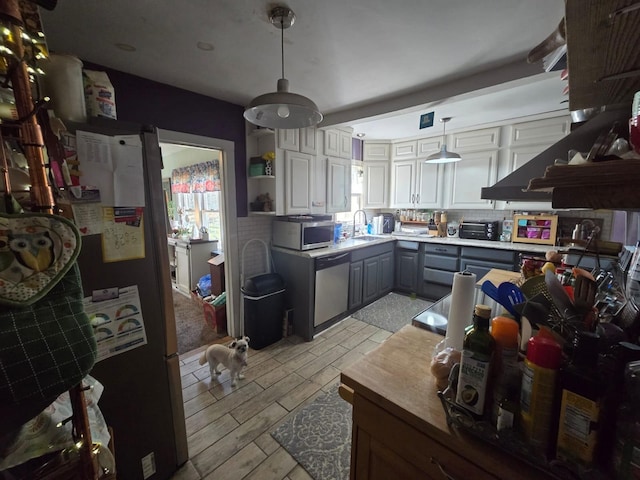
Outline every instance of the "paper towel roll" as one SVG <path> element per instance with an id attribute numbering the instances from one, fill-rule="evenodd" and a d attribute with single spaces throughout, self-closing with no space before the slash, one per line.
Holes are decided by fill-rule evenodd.
<path id="1" fill-rule="evenodd" d="M 464 329 L 472 323 L 475 298 L 475 294 L 476 274 L 465 271 L 456 273 L 454 275 L 450 306 L 447 325 L 445 341 L 445 345 L 461 352 L 464 338 Z"/>

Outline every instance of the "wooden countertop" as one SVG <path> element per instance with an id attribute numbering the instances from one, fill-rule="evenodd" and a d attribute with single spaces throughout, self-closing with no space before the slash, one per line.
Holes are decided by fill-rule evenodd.
<path id="1" fill-rule="evenodd" d="M 472 462 L 490 472 L 495 472 L 501 478 L 537 479 L 548 478 L 544 473 L 522 462 L 467 434 L 449 428 L 441 401 L 438 396 L 434 377 L 430 374 L 430 363 L 434 348 L 444 337 L 408 324 L 389 338 L 379 347 L 345 370 L 341 374 L 341 383 L 423 433 L 454 451 L 460 453 Z"/>

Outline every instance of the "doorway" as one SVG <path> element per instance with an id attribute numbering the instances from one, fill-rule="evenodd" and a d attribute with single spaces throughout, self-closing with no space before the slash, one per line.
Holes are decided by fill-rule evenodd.
<path id="1" fill-rule="evenodd" d="M 189 241 L 194 257 L 191 264 L 192 283 L 209 272 L 208 260 L 211 250 L 225 257 L 225 283 L 229 286 L 234 277 L 234 268 L 229 268 L 237 254 L 230 239 L 236 229 L 235 213 L 236 209 L 233 189 L 225 188 L 226 185 L 235 185 L 235 172 L 233 161 L 227 161 L 234 158 L 233 142 L 170 131 L 159 130 L 158 134 L 163 160 L 163 187 L 167 204 L 167 229 L 168 235 L 194 239 Z M 179 346 L 192 344 L 195 348 L 212 342 L 221 330 L 214 330 L 204 322 L 203 305 L 190 298 L 190 292 L 184 283 L 184 272 L 181 279 L 182 288 L 176 288 L 179 272 L 172 271 L 177 338 Z M 226 304 L 226 331 L 232 336 L 234 331 L 234 294 L 228 290 Z M 172 188 L 181 174 L 187 175 L 194 172 L 200 176 L 197 180 L 198 186 L 191 188 Z M 208 178 L 210 182 L 205 188 L 202 184 L 202 173 L 211 173 L 214 168 L 217 178 Z M 168 240 L 168 249 L 184 247 L 184 241 L 173 246 Z M 181 317 L 193 316 L 193 321 Z"/>

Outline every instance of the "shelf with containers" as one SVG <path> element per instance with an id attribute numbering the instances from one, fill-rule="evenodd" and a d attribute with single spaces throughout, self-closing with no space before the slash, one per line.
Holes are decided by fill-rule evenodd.
<path id="1" fill-rule="evenodd" d="M 276 215 L 276 192 L 277 188 L 276 179 L 276 131 L 268 128 L 255 128 L 249 132 L 247 140 L 247 151 L 248 155 L 247 166 L 247 187 L 249 211 L 250 215 Z"/>

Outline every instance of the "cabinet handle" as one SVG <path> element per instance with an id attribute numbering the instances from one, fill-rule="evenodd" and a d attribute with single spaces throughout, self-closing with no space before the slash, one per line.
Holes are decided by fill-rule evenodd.
<path id="1" fill-rule="evenodd" d="M 447 249 L 443 248 L 435 248 L 435 251 L 440 252 L 447 252 Z"/>
<path id="2" fill-rule="evenodd" d="M 451 476 L 445 469 L 438 461 L 435 457 L 430 457 L 430 459 L 431 463 L 435 464 L 447 480 L 456 480 L 455 477 Z"/>
<path id="3" fill-rule="evenodd" d="M 418 203 L 419 205 L 420 201 L 420 196 L 418 193 L 416 196 L 416 203 Z"/>

